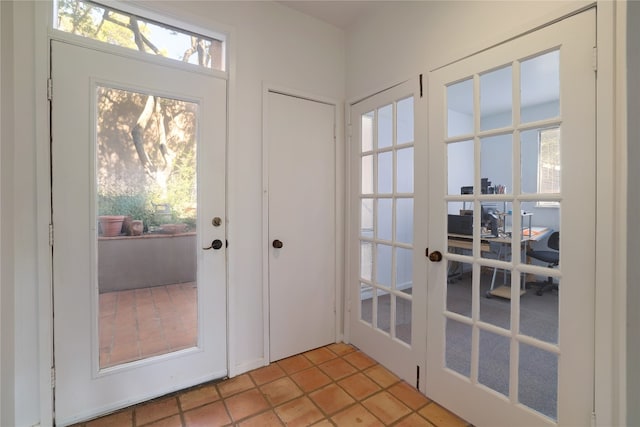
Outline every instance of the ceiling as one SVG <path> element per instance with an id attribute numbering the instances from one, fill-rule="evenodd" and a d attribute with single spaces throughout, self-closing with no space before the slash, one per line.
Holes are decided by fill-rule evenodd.
<path id="1" fill-rule="evenodd" d="M 345 30 L 358 19 L 358 17 L 364 14 L 373 7 L 376 2 L 372 1 L 328 0 L 323 1 L 279 1 L 279 3 L 303 13 L 314 17 L 339 28 Z"/>

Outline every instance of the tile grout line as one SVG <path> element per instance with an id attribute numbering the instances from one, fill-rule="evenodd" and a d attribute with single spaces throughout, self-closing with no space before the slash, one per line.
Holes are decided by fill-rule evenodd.
<path id="1" fill-rule="evenodd" d="M 326 384 L 308 392 L 303 392 L 316 407 L 325 415 L 325 419 L 333 423 L 332 417 L 352 407 L 359 405 L 363 406 L 367 411 L 384 425 L 387 425 L 379 417 L 362 404 L 363 400 L 371 398 L 385 391 L 393 396 L 394 395 L 387 390 L 403 381 L 399 379 L 385 387 L 367 375 L 365 371 L 376 366 L 380 366 L 385 369 L 382 365 L 375 361 L 355 347 L 351 346 L 352 350 L 339 354 L 332 350 L 329 346 L 325 346 L 299 354 L 310 362 L 313 366 L 289 374 L 285 372 L 286 376 L 290 378 L 294 384 L 298 385 L 291 375 L 308 370 L 314 367 L 317 368 L 326 375 L 330 379 L 330 383 Z M 326 388 L 332 383 L 355 401 L 341 408 L 332 414 L 328 414 L 323 408 L 319 407 L 310 395 L 319 390 Z M 359 399 L 351 394 L 341 386 L 338 382 L 358 374 L 359 373 L 363 374 L 381 388 L 362 399 Z M 336 359 L 340 359 L 355 369 L 355 372 L 336 379 L 326 374 L 320 366 Z M 347 360 L 345 356 L 359 352 L 375 363 L 364 368 L 360 368 Z M 324 348 L 325 348 L 335 356 L 317 363 L 310 359 L 306 354 Z M 416 411 L 409 407 L 403 404 L 411 411 L 405 416 L 407 417 Z M 403 417 L 393 422 L 398 422 Z M 282 402 L 279 406 L 286 403 Z M 288 401 L 295 400 L 295 398 Z"/>
<path id="2" fill-rule="evenodd" d="M 341 413 L 359 405 L 383 425 L 396 426 L 414 414 L 437 427 L 441 423 L 435 423 L 418 412 L 423 409 L 434 404 L 440 406 L 409 384 L 410 389 L 419 393 L 427 399 L 426 403 L 418 405 L 415 409 L 407 404 L 390 390 L 403 382 L 396 375 L 354 346 L 342 343 L 336 343 L 289 357 L 301 357 L 310 364 L 307 367 L 289 372 L 277 361 L 263 367 L 241 374 L 250 380 L 250 387 L 223 397 L 220 386 L 226 382 L 234 379 L 219 379 L 165 395 L 130 407 L 132 427 L 141 427 L 167 420 L 178 415 L 181 426 L 188 427 L 186 413 L 217 402 L 218 399 L 184 410 L 180 397 L 191 391 L 211 385 L 216 392 L 230 422 L 227 426 L 234 426 L 266 413 L 273 413 L 280 423 L 287 424 L 275 409 L 305 396 L 322 417 L 314 422 L 314 425 L 325 421 L 331 424 L 336 425 L 332 418 Z M 382 393 L 387 393 L 401 403 L 410 412 L 387 424 L 362 403 Z M 263 410 L 259 411 L 235 420 L 226 400 L 255 389 L 269 405 Z M 173 397 L 178 412 L 139 426 L 137 409 L 149 403 Z M 336 387 L 354 401 L 331 413 L 327 413 L 310 395 L 332 385 Z M 260 388 L 286 378 L 302 393 L 287 400 L 274 404 Z M 374 383 L 379 389 L 359 399 L 338 383 L 353 376 L 360 374 Z M 313 369 L 316 369 L 328 378 L 329 382 L 318 387 L 306 391 L 294 380 L 293 375 Z M 350 373 L 339 378 L 334 378 L 322 369 L 321 365 L 340 360 L 355 370 Z M 276 365 L 283 374 L 258 385 L 258 380 L 250 373 L 266 368 L 272 365 Z M 364 372 L 378 366 L 393 376 L 392 382 L 384 386 Z M 344 357 L 358 353 L 370 360 L 373 364 L 361 368 Z M 310 353 L 321 349 L 327 349 L 332 357 L 316 362 L 309 357 Z M 341 344 L 349 346 L 349 351 L 339 352 L 329 347 Z M 87 427 L 87 422 L 78 425 Z M 123 412 L 125 409 L 114 413 Z"/>

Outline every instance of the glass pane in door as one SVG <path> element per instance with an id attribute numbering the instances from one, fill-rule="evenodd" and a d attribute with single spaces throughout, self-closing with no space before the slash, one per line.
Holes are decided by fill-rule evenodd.
<path id="1" fill-rule="evenodd" d="M 447 136 L 452 137 L 469 134 L 474 131 L 474 110 L 473 79 L 469 79 L 447 86 Z"/>
<path id="2" fill-rule="evenodd" d="M 560 114 L 560 50 L 556 50 L 525 60 L 520 63 L 521 87 L 521 103 L 520 107 L 521 115 L 521 122 L 525 123 L 558 117 Z"/>
<path id="3" fill-rule="evenodd" d="M 450 369 L 464 376 L 469 377 L 471 372 L 472 335 L 472 329 L 471 325 L 450 319 L 446 319 L 446 337 L 445 360 L 445 366 Z"/>
<path id="4" fill-rule="evenodd" d="M 519 348 L 520 359 L 518 368 L 519 384 L 518 400 L 523 404 L 551 418 L 556 418 L 557 414 L 558 382 L 558 355 L 530 345 L 520 343 Z M 545 369 L 538 369 L 543 366 Z"/>
<path id="5" fill-rule="evenodd" d="M 407 97 L 385 105 L 360 115 L 361 133 L 360 149 L 361 167 L 359 180 L 361 184 L 360 193 L 360 320 L 370 326 L 405 344 L 411 344 L 412 318 L 414 205 L 414 119 L 413 97 Z"/>
<path id="6" fill-rule="evenodd" d="M 198 331 L 196 255 L 196 219 L 197 215 L 196 168 L 198 107 L 195 103 L 101 86 L 97 88 L 96 147 L 96 221 L 97 225 L 100 369 L 196 346 Z"/>
<path id="7" fill-rule="evenodd" d="M 511 101 L 512 97 L 512 67 L 508 66 L 500 69 L 491 71 L 480 76 L 480 110 L 481 130 L 486 130 L 500 128 L 511 125 L 512 121 Z M 510 108 L 503 108 L 507 106 Z"/>
<path id="8" fill-rule="evenodd" d="M 474 170 L 474 144 L 472 140 L 452 143 L 447 145 L 448 194 L 452 195 L 469 194 L 473 194 Z"/>

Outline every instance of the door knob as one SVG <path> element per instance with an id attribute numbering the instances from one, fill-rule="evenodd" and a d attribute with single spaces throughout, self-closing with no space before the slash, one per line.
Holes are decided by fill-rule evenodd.
<path id="1" fill-rule="evenodd" d="M 283 246 L 283 242 L 277 239 L 275 239 L 272 244 L 273 247 L 277 249 L 282 248 Z"/>
<path id="2" fill-rule="evenodd" d="M 210 246 L 202 249 L 206 250 L 211 250 L 209 249 L 219 250 L 223 245 L 222 241 L 218 239 L 214 239 L 216 240 L 213 240 Z"/>
<path id="3" fill-rule="evenodd" d="M 439 262 L 441 261 L 443 257 L 440 251 L 432 251 L 428 256 L 429 260 L 433 262 Z"/>

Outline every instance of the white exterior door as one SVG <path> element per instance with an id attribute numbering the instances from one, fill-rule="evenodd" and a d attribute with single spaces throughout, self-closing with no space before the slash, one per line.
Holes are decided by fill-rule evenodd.
<path id="1" fill-rule="evenodd" d="M 590 10 L 432 72 L 429 77 L 429 248 L 443 253 L 443 261 L 429 263 L 429 284 L 427 346 L 427 395 L 477 426 L 556 425 L 590 425 L 594 386 L 595 198 L 595 74 L 592 61 L 595 42 L 595 10 Z M 546 250 L 558 254 L 551 235 L 559 231 L 559 263 L 537 261 L 529 250 Z M 549 290 L 538 287 L 545 280 Z"/>
<path id="2" fill-rule="evenodd" d="M 270 362 L 335 342 L 336 324 L 335 300 L 336 280 L 336 234 L 335 105 L 310 100 L 269 91 L 265 102 L 268 175 L 268 232 L 269 322 Z"/>
<path id="3" fill-rule="evenodd" d="M 351 132 L 350 218 L 349 253 L 351 267 L 348 284 L 348 303 L 349 341 L 408 382 L 424 391 L 424 381 L 420 379 L 420 372 L 424 372 L 425 350 L 426 276 L 424 254 L 426 239 L 426 167 L 418 160 L 426 158 L 426 145 L 417 142 L 426 140 L 422 132 L 425 126 L 414 126 L 424 115 L 423 100 L 418 97 L 418 78 L 375 95 L 351 106 L 350 118 Z"/>
<path id="4" fill-rule="evenodd" d="M 226 81 L 208 74 L 161 65 L 54 41 L 52 45 L 52 195 L 54 238 L 53 253 L 55 390 L 56 425 L 65 425 L 179 389 L 226 375 L 225 181 Z M 131 216 L 132 225 L 119 225 L 111 232 L 107 216 Z"/>

